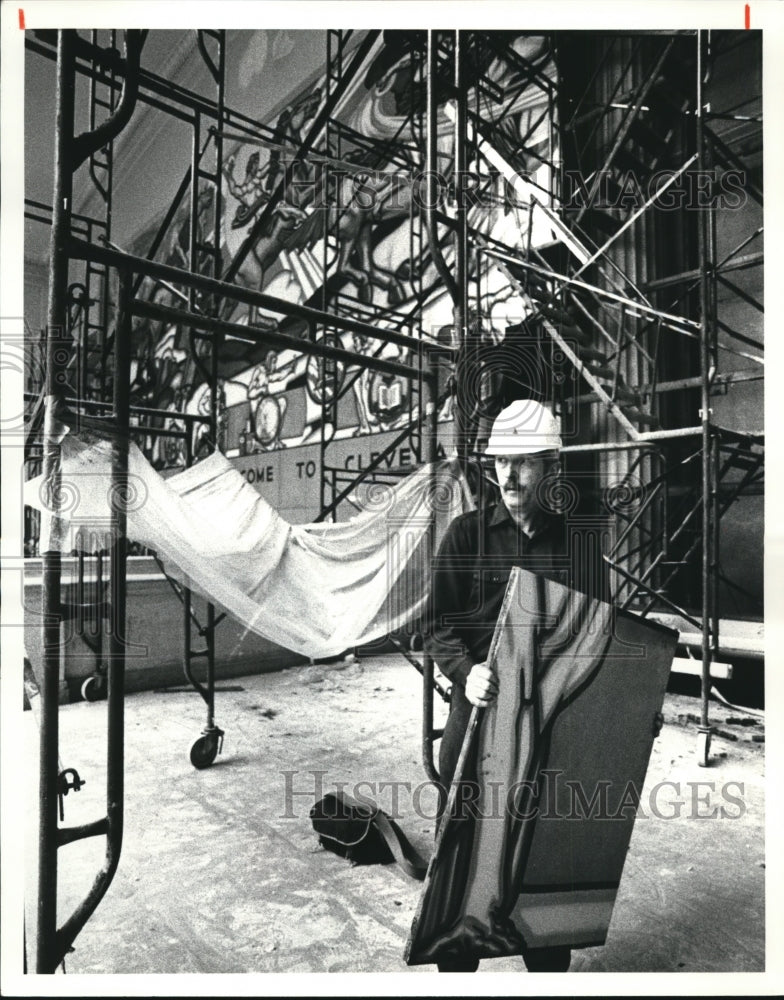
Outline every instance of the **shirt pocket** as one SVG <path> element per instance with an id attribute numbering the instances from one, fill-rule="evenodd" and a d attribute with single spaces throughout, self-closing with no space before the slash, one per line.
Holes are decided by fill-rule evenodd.
<path id="1" fill-rule="evenodd" d="M 484 608 L 493 607 L 499 604 L 507 587 L 512 567 L 503 569 L 479 568 L 473 571 L 470 606 L 474 612 Z"/>

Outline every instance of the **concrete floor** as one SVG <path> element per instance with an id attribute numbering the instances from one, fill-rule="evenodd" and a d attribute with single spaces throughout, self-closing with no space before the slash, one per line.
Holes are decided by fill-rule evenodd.
<path id="1" fill-rule="evenodd" d="M 325 792 L 337 781 L 374 783 L 362 790 L 392 812 L 391 790 L 379 782 L 408 780 L 414 789 L 425 780 L 419 753 L 420 681 L 400 656 L 384 656 L 348 664 L 303 667 L 240 679 L 241 690 L 218 694 L 217 721 L 227 731 L 223 754 L 211 769 L 196 772 L 188 761 L 188 748 L 203 726 L 203 703 L 194 693 L 144 693 L 128 696 L 126 708 L 126 829 L 119 874 L 67 960 L 68 973 L 428 972 L 431 968 L 407 969 L 401 957 L 420 889 L 393 866 L 355 867 L 318 847 L 307 814 L 314 797 L 314 771 L 322 771 Z M 686 717 L 699 711 L 696 700 L 668 694 L 663 732 L 656 742 L 628 857 L 606 946 L 574 952 L 571 972 L 760 971 L 764 969 L 763 744 L 750 741 L 751 728 L 727 726 L 728 710 L 714 707 L 714 717 L 737 741 L 715 737 L 713 767 L 696 766 L 696 730 Z M 103 814 L 105 704 L 80 703 L 61 709 L 61 758 L 64 767 L 75 767 L 88 784 L 65 800 L 67 825 L 76 825 Z M 61 921 L 85 892 L 101 863 L 102 841 L 74 844 L 60 851 Z M 426 855 L 432 843 L 434 794 L 425 787 L 417 816 L 409 793 L 400 794 L 401 826 Z M 664 780 L 681 784 L 659 798 L 660 812 L 667 813 L 678 794 L 684 804 L 679 818 L 657 819 L 649 809 L 651 792 Z M 523 972 L 521 959 L 483 960 L 479 972 Z M 35 767 L 37 732 L 32 713 L 25 713 L 28 764 Z M 286 809 L 286 783 L 302 794 Z M 698 818 L 724 805 L 726 816 Z M 34 802 L 27 813 L 34 845 Z M 695 790 L 691 782 L 713 782 Z M 725 796 L 742 797 L 740 807 Z"/>

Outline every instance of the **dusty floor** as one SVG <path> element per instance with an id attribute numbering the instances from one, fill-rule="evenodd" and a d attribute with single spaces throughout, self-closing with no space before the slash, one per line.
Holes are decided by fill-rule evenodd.
<path id="1" fill-rule="evenodd" d="M 318 771 L 326 792 L 337 782 L 370 782 L 360 789 L 392 812 L 391 789 L 380 782 L 411 782 L 412 792 L 400 792 L 401 825 L 422 853 L 430 852 L 434 795 L 427 785 L 419 791 L 419 816 L 414 809 L 413 791 L 425 781 L 419 746 L 421 684 L 414 670 L 398 655 L 351 663 L 306 667 L 240 679 L 241 689 L 218 694 L 217 719 L 226 732 L 223 754 L 211 769 L 196 772 L 188 762 L 188 749 L 204 722 L 200 697 L 188 692 L 135 694 L 126 700 L 126 831 L 119 871 L 104 901 L 79 937 L 66 965 L 69 972 L 97 973 L 406 971 L 402 954 L 420 888 L 392 866 L 358 868 L 318 848 L 308 817 Z M 669 695 L 665 704 L 665 726 L 654 747 L 646 785 L 606 946 L 574 952 L 571 971 L 755 971 L 764 969 L 763 743 L 750 741 L 763 727 L 726 725 L 726 717 L 737 714 L 715 705 L 713 712 L 723 731 L 738 739 L 714 738 L 714 764 L 706 770 L 696 764 L 696 730 L 686 717 L 699 711 L 695 699 Z M 75 767 L 88 784 L 65 800 L 66 824 L 74 825 L 103 815 L 105 704 L 80 703 L 61 710 L 61 758 L 64 767 Z M 101 863 L 102 841 L 75 844 L 60 850 L 60 907 L 63 919 L 86 890 Z M 521 959 L 482 961 L 479 972 L 525 971 Z M 25 714 L 28 762 L 34 764 L 37 733 L 32 713 Z M 675 798 L 683 802 L 679 818 L 661 819 L 652 814 L 649 801 L 665 789 L 657 801 L 660 813 L 672 813 Z M 34 805 L 28 815 L 34 845 Z"/>

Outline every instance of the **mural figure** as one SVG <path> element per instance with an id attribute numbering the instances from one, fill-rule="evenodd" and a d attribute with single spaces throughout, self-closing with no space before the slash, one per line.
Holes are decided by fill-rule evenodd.
<path id="1" fill-rule="evenodd" d="M 282 391 L 292 374 L 293 364 L 277 370 L 278 356 L 275 351 L 269 351 L 264 361 L 254 369 L 247 390 L 247 396 L 250 407 L 249 414 L 244 431 L 240 435 L 240 453 L 246 455 L 285 447 L 281 434 L 288 401 Z M 274 393 L 270 391 L 271 384 L 278 387 Z"/>
<path id="2" fill-rule="evenodd" d="M 267 271 L 279 258 L 282 251 L 296 248 L 300 243 L 295 234 L 308 218 L 301 202 L 306 199 L 298 193 L 314 186 L 316 164 L 303 157 L 294 163 L 291 178 L 284 197 L 275 203 L 268 221 L 246 258 L 237 276 L 238 282 L 262 291 L 267 282 Z M 246 162 L 244 179 L 238 180 L 236 176 L 236 152 L 227 157 L 223 170 L 228 192 L 238 203 L 231 221 L 231 231 L 237 231 L 252 225 L 259 212 L 265 208 L 285 171 L 284 162 L 286 154 L 273 148 L 264 163 L 258 150 L 252 151 Z M 302 145 L 306 129 L 317 113 L 321 102 L 321 89 L 317 88 L 295 102 L 282 112 L 276 124 L 276 133 L 280 143 L 296 150 Z M 273 326 L 273 321 L 252 309 L 248 322 Z M 229 233 L 224 233 L 225 242 L 230 243 Z"/>
<path id="3" fill-rule="evenodd" d="M 240 273 L 243 281 L 263 289 L 267 270 L 284 252 L 311 249 L 324 238 L 325 228 L 337 238 L 338 249 L 332 272 L 336 279 L 348 279 L 356 284 L 358 301 L 365 303 L 373 301 L 373 287 L 385 291 L 389 306 L 400 305 L 408 296 L 398 273 L 379 266 L 373 258 L 374 230 L 381 223 L 389 230 L 390 224 L 408 222 L 411 204 L 411 183 L 409 177 L 381 171 L 328 178 L 326 182 L 332 189 L 329 205 L 323 204 L 327 197 L 323 176 L 304 196 L 297 195 L 295 200 L 304 202 L 303 207 L 295 203 L 291 191 L 297 189 L 290 185 L 284 198 L 275 205 L 270 220 L 251 250 L 252 266 L 244 266 Z M 256 214 L 269 202 L 269 192 L 262 186 L 270 165 L 258 166 L 258 153 L 249 156 L 245 179 L 238 183 L 234 175 L 235 156 L 228 157 L 225 172 L 229 192 L 240 202 L 232 222 L 233 229 L 250 226 Z"/>
<path id="4" fill-rule="evenodd" d="M 174 437 L 164 436 L 158 438 L 160 448 L 166 468 L 184 468 L 187 463 L 187 453 L 185 437 Z M 190 392 L 190 386 L 185 385 L 178 388 L 175 394 L 172 408 L 178 415 L 166 420 L 164 424 L 167 430 L 186 433 L 187 427 L 186 423 L 179 415 L 184 412 Z"/>
<path id="5" fill-rule="evenodd" d="M 334 114 L 331 133 L 318 135 L 314 149 L 338 157 L 331 161 L 315 155 L 296 157 L 325 102 L 326 79 L 305 88 L 276 116 L 272 148 L 245 148 L 240 141 L 224 161 L 222 175 L 225 203 L 220 234 L 213 233 L 213 189 L 206 184 L 198 197 L 197 238 L 203 245 L 196 269 L 207 272 L 215 239 L 220 241 L 222 266 L 235 255 L 263 211 L 267 220 L 236 275 L 237 283 L 293 301 L 356 315 L 371 322 L 381 313 L 403 325 L 420 294 L 422 328 L 449 342 L 452 305 L 435 268 L 418 210 L 422 107 L 425 93 L 420 40 L 411 32 L 385 31 L 363 74 L 353 79 Z M 401 427 L 407 422 L 411 403 L 409 381 L 286 350 L 279 353 L 229 338 L 221 349 L 220 438 L 232 454 L 251 454 L 314 441 L 318 435 L 367 435 Z M 491 197 L 471 204 L 468 224 L 510 246 L 523 244 L 529 223 L 525 205 L 516 205 L 510 171 L 533 172 L 555 159 L 546 100 L 539 89 L 524 86 L 528 63 L 544 76 L 553 75 L 542 39 L 517 40 L 511 35 L 496 40 L 520 59 L 501 59 L 491 46 L 481 54 L 481 72 L 511 95 L 501 111 L 492 102 L 484 110 L 487 138 L 510 167 L 491 179 L 498 161 L 473 163 L 489 181 L 485 188 Z M 209 395 L 193 354 L 210 351 L 206 341 L 188 342 L 188 329 L 167 323 L 140 321 L 135 333 L 134 401 L 162 409 L 209 413 Z M 507 328 L 525 316 L 526 309 L 499 268 L 489 266 L 482 279 L 480 307 L 486 348 L 503 342 Z M 227 301 L 221 305 L 221 317 L 302 337 L 323 335 L 296 318 L 284 320 L 266 311 Z M 191 213 L 184 207 L 172 224 L 163 258 L 177 267 L 189 267 Z M 442 195 L 448 200 L 453 127 L 446 103 L 438 111 L 438 148 Z M 144 446 L 158 468 L 183 459 L 181 446 L 149 436 Z M 181 307 L 186 304 L 177 288 L 150 282 L 141 293 L 160 303 Z M 330 341 L 363 353 L 375 353 L 380 343 L 352 335 L 326 333 Z M 206 426 L 195 429 L 194 458 L 212 449 Z M 441 226 L 442 251 L 450 265 L 453 237 Z M 137 242 L 134 252 L 146 255 L 155 229 Z M 382 357 L 406 360 L 398 347 L 386 344 Z M 447 396 L 438 418 L 452 418 L 452 398 Z M 232 416 L 229 442 L 226 394 L 227 385 Z M 442 397 L 450 376 L 446 368 L 438 390 Z M 215 308 L 198 298 L 195 308 Z M 548 182 L 537 174 L 540 189 Z"/>
<path id="6" fill-rule="evenodd" d="M 225 454 L 228 442 L 227 437 L 227 412 L 226 379 L 219 378 L 217 388 L 217 442 L 213 441 L 209 424 L 205 422 L 196 424 L 194 430 L 193 457 L 194 461 L 208 457 L 215 449 L 216 443 L 219 450 Z M 186 412 L 195 412 L 202 416 L 209 417 L 211 412 L 211 397 L 208 383 L 202 383 L 190 399 L 186 408 Z"/>
<path id="7" fill-rule="evenodd" d="M 367 369 L 349 369 L 349 373 L 357 375 L 352 385 L 359 424 L 354 431 L 354 437 L 401 427 L 407 422 L 410 397 L 408 381 L 402 377 L 378 372 Z M 386 344 L 381 356 L 386 359 L 407 363 L 409 354 L 405 349 L 393 344 Z M 372 353 L 373 345 L 368 338 L 355 334 L 353 338 L 353 350 L 359 353 Z"/>

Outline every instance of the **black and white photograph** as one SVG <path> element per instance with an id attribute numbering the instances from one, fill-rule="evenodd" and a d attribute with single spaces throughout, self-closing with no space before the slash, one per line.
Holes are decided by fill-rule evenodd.
<path id="1" fill-rule="evenodd" d="M 779 306 L 784 12 L 778 3 L 597 3 L 54 3 L 19 0 L 2 8 L 2 827 L 2 991 L 8 995 L 574 995 L 777 994 L 784 979 L 777 947 L 783 867 L 777 855 L 781 737 L 765 721 L 781 703 L 783 534 L 775 500 L 781 472 L 780 347 L 770 340 L 766 386 L 764 313 Z"/>

